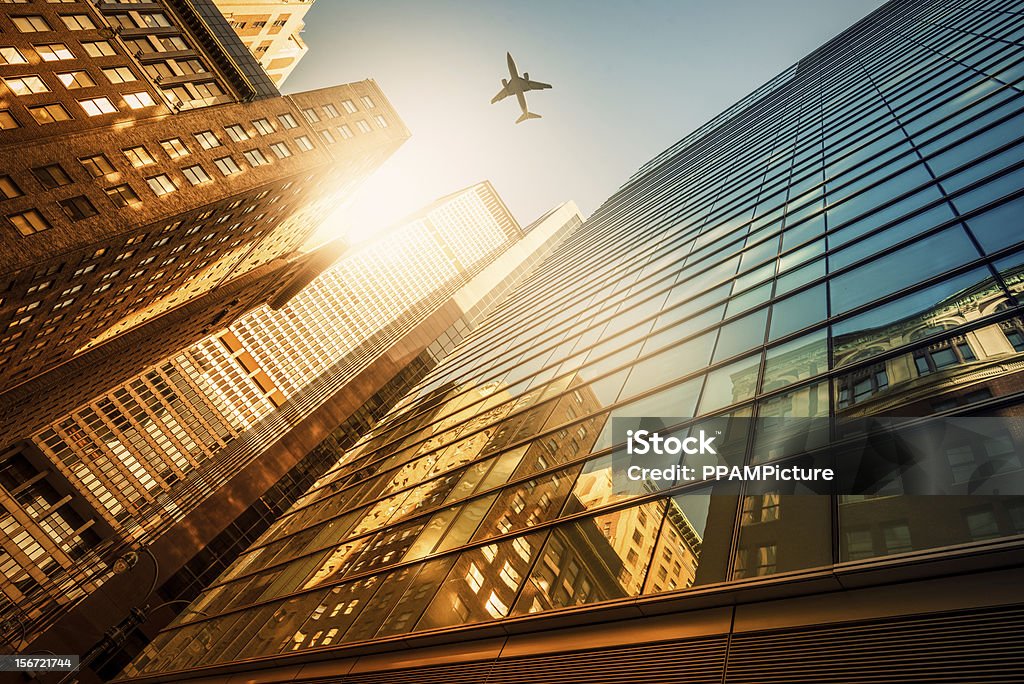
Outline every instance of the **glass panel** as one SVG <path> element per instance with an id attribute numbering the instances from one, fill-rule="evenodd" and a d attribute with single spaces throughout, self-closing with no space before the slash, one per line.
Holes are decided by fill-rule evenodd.
<path id="1" fill-rule="evenodd" d="M 992 253 L 1009 246 L 1016 244 L 1024 239 L 1024 196 L 1007 203 L 1003 204 L 980 215 L 971 218 L 968 222 L 969 227 L 982 246 L 986 253 Z"/>
<path id="2" fill-rule="evenodd" d="M 518 615 L 639 595 L 655 544 L 658 528 L 665 509 L 665 501 L 656 501 L 589 518 L 554 529 L 524 587 L 512 614 Z M 644 526 L 638 525 L 641 515 L 646 522 Z"/>
<path id="3" fill-rule="evenodd" d="M 769 341 L 774 340 L 807 327 L 826 318 L 827 314 L 826 289 L 825 284 L 821 284 L 777 302 L 773 305 Z"/>
<path id="4" fill-rule="evenodd" d="M 962 228 L 956 226 L 902 248 L 832 279 L 830 293 L 833 316 L 861 305 L 886 293 L 896 292 L 914 283 L 976 258 L 978 253 Z M 864 287 L 864 283 L 871 283 L 871 287 Z"/>
<path id="5" fill-rule="evenodd" d="M 978 312 L 978 302 L 985 302 L 988 309 L 1003 299 L 1002 293 L 983 267 L 950 279 L 843 321 L 832 325 L 834 366 L 839 367 L 871 358 L 892 349 L 908 344 L 910 331 L 916 328 L 929 326 L 928 321 L 942 318 L 945 313 L 962 310 Z"/>

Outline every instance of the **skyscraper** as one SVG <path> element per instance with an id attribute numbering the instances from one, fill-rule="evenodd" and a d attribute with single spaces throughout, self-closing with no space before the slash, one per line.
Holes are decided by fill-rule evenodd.
<path id="1" fill-rule="evenodd" d="M 1023 507 L 1019 426 L 1024 323 L 1021 319 L 1024 95 L 1019 4 L 998 1 L 937 3 L 897 0 L 870 15 L 644 166 L 461 346 L 366 435 L 124 672 L 125 682 L 257 679 L 262 682 L 488 681 L 712 682 L 1003 681 L 1021 671 Z M 621 484 L 613 420 L 620 418 L 677 419 L 679 431 L 715 419 L 720 445 L 743 455 L 741 465 L 831 463 L 843 471 L 847 433 L 862 417 L 954 419 L 926 451 L 943 467 L 920 477 L 905 448 L 888 451 L 890 467 L 862 493 L 797 482 Z M 947 494 L 920 494 L 922 478 Z"/>
<path id="2" fill-rule="evenodd" d="M 131 547 L 146 546 L 159 560 L 160 585 L 200 551 L 297 464 L 319 442 L 409 366 L 445 336 L 460 308 L 451 299 L 460 288 L 505 262 L 508 249 L 531 243 L 517 258 L 517 265 L 529 267 L 532 257 L 543 256 L 545 244 L 579 224 L 578 211 L 557 214 L 567 230 L 534 230 L 526 237 L 491 185 L 485 182 L 447 196 L 366 245 L 352 250 L 278 310 L 262 306 L 223 331 L 96 397 L 4 453 L 0 472 L 10 472 L 7 485 L 27 481 L 4 509 L 16 518 L 38 501 L 64 501 L 47 524 L 27 518 L 5 542 L 23 552 L 6 565 L 0 584 L 11 601 L 4 608 L 9 624 L 19 624 L 32 636 L 53 624 L 44 647 L 86 649 L 93 642 L 67 644 L 62 638 L 100 633 L 119 619 L 108 583 L 112 561 Z M 461 296 L 469 316 L 497 285 L 517 273 L 508 266 L 496 283 Z M 128 597 L 137 575 L 116 577 Z M 36 547 L 50 550 L 38 562 L 29 552 Z M 75 605 L 102 586 L 104 590 L 90 603 Z"/>
<path id="3" fill-rule="evenodd" d="M 326 212 L 407 139 L 408 132 L 374 82 L 366 81 L 282 97 L 212 3 L 165 0 L 156 3 L 8 4 L 0 14 L 0 70 L 5 96 L 0 112 L 0 155 L 5 161 L 0 177 L 0 254 L 0 436 L 36 428 L 88 398 L 225 325 L 246 310 L 310 281 L 307 264 L 330 262 L 299 251 Z"/>
<path id="4" fill-rule="evenodd" d="M 279 88 L 308 50 L 300 35 L 304 27 L 303 19 L 315 0 L 214 0 L 229 23 Z"/>

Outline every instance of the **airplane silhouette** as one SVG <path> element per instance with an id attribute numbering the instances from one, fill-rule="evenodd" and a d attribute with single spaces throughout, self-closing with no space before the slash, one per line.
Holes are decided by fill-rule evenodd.
<path id="1" fill-rule="evenodd" d="M 510 77 L 509 79 L 501 79 L 503 89 L 490 101 L 493 104 L 513 94 L 517 97 L 522 114 L 516 121 L 517 124 L 529 119 L 540 119 L 540 115 L 528 111 L 526 99 L 524 93 L 531 90 L 550 89 L 552 85 L 529 80 L 529 75 L 526 71 L 520 77 L 515 63 L 510 53 L 507 53 L 507 61 Z"/>

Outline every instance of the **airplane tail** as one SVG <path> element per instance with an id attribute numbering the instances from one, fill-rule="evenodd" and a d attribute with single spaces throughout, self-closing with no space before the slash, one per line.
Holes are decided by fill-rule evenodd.
<path id="1" fill-rule="evenodd" d="M 537 119 L 542 118 L 541 115 L 535 114 L 527 111 L 522 114 L 516 121 L 517 124 L 530 119 Z"/>

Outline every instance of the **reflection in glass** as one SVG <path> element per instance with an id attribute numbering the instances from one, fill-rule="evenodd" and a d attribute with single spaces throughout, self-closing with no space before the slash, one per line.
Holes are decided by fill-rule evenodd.
<path id="1" fill-rule="evenodd" d="M 655 501 L 560 526 L 552 531 L 512 613 L 524 614 L 630 596 L 639 594 L 652 553 L 665 506 L 665 501 Z"/>

